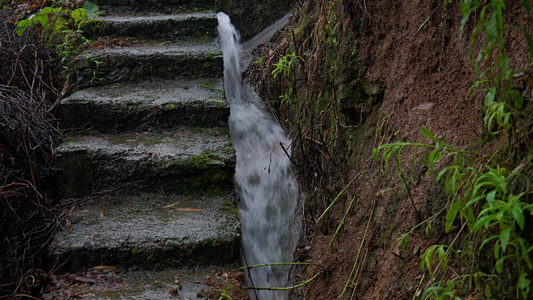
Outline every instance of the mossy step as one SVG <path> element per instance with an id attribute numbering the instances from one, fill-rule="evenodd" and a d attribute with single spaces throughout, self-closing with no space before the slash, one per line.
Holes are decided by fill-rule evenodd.
<path id="1" fill-rule="evenodd" d="M 86 52 L 76 57 L 75 62 L 78 84 L 83 87 L 94 85 L 101 85 L 118 82 L 139 81 L 146 78 L 161 79 L 223 77 L 223 56 L 216 43 L 198 43 L 185 41 L 169 45 L 153 45 L 106 49 L 98 49 Z"/>
<path id="2" fill-rule="evenodd" d="M 92 2 L 101 6 L 101 9 L 111 14 L 116 13 L 143 14 L 161 13 L 166 14 L 195 11 L 198 12 L 203 12 L 214 11 L 216 8 L 216 0 L 93 0 Z"/>
<path id="3" fill-rule="evenodd" d="M 191 126 L 227 126 L 229 114 L 229 105 L 224 96 L 222 78 L 202 78 L 204 79 L 147 81 L 136 83 L 128 83 L 108 85 L 99 87 L 90 87 L 77 92 L 62 101 L 60 108 L 60 115 L 63 128 L 89 128 L 100 133 L 123 131 L 157 130 L 171 128 L 184 125 Z"/>
<path id="4" fill-rule="evenodd" d="M 210 41 L 217 36 L 217 18 L 215 13 L 183 13 L 185 14 L 146 16 L 111 16 L 99 18 L 105 23 L 106 30 L 99 35 L 123 36 L 156 39 L 184 40 L 194 38 L 200 41 Z"/>
<path id="5" fill-rule="evenodd" d="M 237 261 L 240 243 L 240 225 L 236 211 L 234 195 L 232 193 L 218 196 L 185 196 L 156 193 L 140 193 L 135 195 L 113 196 L 86 204 L 73 200 L 71 205 L 72 209 L 64 227 L 56 233 L 49 247 L 50 260 L 65 263 L 63 269 L 74 271 L 86 270 L 92 266 L 107 265 L 129 267 L 133 266 L 154 269 L 162 269 L 187 265 L 218 263 L 222 264 Z M 68 198 L 63 203 L 68 206 Z"/>
<path id="6" fill-rule="evenodd" d="M 228 128 L 213 128 L 183 128 L 170 132 L 156 133 L 150 132 L 79 136 L 67 139 L 55 152 L 55 164 L 58 171 L 59 192 L 64 196 L 81 196 L 113 188 L 131 191 L 158 190 L 173 192 L 179 194 L 203 193 L 216 194 L 234 190 L 235 154 L 229 138 Z"/>

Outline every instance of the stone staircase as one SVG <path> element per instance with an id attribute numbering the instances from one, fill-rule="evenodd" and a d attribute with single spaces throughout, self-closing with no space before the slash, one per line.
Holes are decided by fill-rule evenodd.
<path id="1" fill-rule="evenodd" d="M 54 237 L 49 250 L 50 260 L 58 263 L 65 272 L 90 272 L 105 266 L 116 266 L 121 279 L 119 291 L 91 288 L 92 299 L 194 299 L 203 287 L 202 277 L 217 268 L 223 268 L 238 260 L 240 245 L 240 230 L 234 194 L 235 153 L 229 138 L 229 106 L 223 95 L 223 60 L 216 43 L 216 18 L 212 0 L 183 1 L 163 0 L 110 0 L 96 1 L 109 15 L 101 18 L 106 26 L 105 34 L 116 37 L 132 37 L 159 40 L 149 45 L 89 50 L 75 60 L 81 90 L 63 100 L 59 110 L 63 128 L 75 129 L 78 134 L 68 137 L 55 153 L 60 191 L 70 212 L 67 223 Z M 177 288 L 176 276 L 180 276 L 178 295 L 171 295 L 168 290 Z"/>

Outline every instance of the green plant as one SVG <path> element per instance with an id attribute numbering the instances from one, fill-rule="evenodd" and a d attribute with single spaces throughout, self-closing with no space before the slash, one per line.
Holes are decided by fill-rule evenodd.
<path id="1" fill-rule="evenodd" d="M 530 183 L 527 177 L 519 173 L 510 173 L 507 169 L 499 167 L 495 169 L 491 168 L 485 173 L 480 175 L 476 180 L 470 202 L 465 204 L 465 209 L 478 204 L 482 209 L 474 220 L 467 219 L 474 233 L 482 230 L 487 234 L 480 246 L 480 250 L 491 241 L 495 264 L 495 268 L 498 273 L 502 273 L 504 264 L 509 259 L 514 258 L 516 267 L 519 275 L 517 286 L 524 298 L 528 295 L 530 282 L 525 271 L 533 269 L 533 265 L 529 256 L 533 248 L 525 238 L 521 237 L 519 231 L 524 230 L 525 218 L 524 213 L 533 214 L 533 205 L 522 201 L 523 196 L 530 190 Z M 526 182 L 522 192 L 516 195 L 509 188 L 509 183 L 516 177 L 521 177 Z M 508 249 L 512 247 L 514 251 Z"/>
<path id="2" fill-rule="evenodd" d="M 485 112 L 484 123 L 488 133 L 492 135 L 503 133 L 510 140 L 520 140 L 526 133 L 517 124 L 518 119 L 516 116 L 521 114 L 524 100 L 520 92 L 516 90 L 512 83 L 515 72 L 510 66 L 510 61 L 505 52 L 504 39 L 506 29 L 519 27 L 504 25 L 503 13 L 506 7 L 503 0 L 482 1 L 478 0 L 461 0 L 461 9 L 463 14 L 460 30 L 462 35 L 465 26 L 472 14 L 479 11 L 479 18 L 470 39 L 469 56 L 472 61 L 475 46 L 481 33 L 485 33 L 485 41 L 481 46 L 475 60 L 475 75 L 478 79 L 467 94 L 467 98 L 474 92 L 485 92 L 484 110 Z M 533 62 L 533 40 L 526 30 L 519 28 L 523 33 L 528 43 L 531 64 Z M 522 0 L 522 4 L 529 16 L 531 13 L 531 2 L 527 0 Z"/>
<path id="3" fill-rule="evenodd" d="M 328 46 L 332 46 L 337 45 L 337 39 L 336 32 L 339 25 L 337 16 L 335 13 L 336 7 L 336 3 L 337 2 L 333 1 L 329 3 L 328 8 L 328 14 L 329 18 L 327 22 L 324 26 L 323 34 L 323 38 L 326 42 Z"/>
<path id="4" fill-rule="evenodd" d="M 374 160 L 377 162 L 379 153 L 383 152 L 382 157 L 385 163 L 384 169 L 385 173 L 392 158 L 395 158 L 394 162 L 396 167 L 397 172 L 407 190 L 411 204 L 417 216 L 419 222 L 421 222 L 422 218 L 415 205 L 402 166 L 401 158 L 402 151 L 407 147 L 415 147 L 415 151 L 412 157 L 416 157 L 418 148 L 427 148 L 432 149 L 427 161 L 430 170 L 433 170 L 444 154 L 448 156 L 454 157 L 454 161 L 460 162 L 463 159 L 469 159 L 467 155 L 470 152 L 457 149 L 440 137 L 436 137 L 428 130 L 426 126 L 422 126 L 422 134 L 435 144 L 431 144 L 419 142 L 414 143 L 404 142 L 399 142 L 381 145 L 373 151 Z"/>
<path id="5" fill-rule="evenodd" d="M 256 290 L 291 290 L 296 289 L 305 285 L 311 282 L 320 276 L 324 270 L 324 268 L 322 265 L 314 263 L 296 262 L 289 263 L 268 263 L 248 266 L 240 267 L 241 270 L 246 270 L 259 267 L 276 266 L 286 266 L 284 265 L 291 266 L 295 265 L 304 266 L 316 266 L 320 268 L 322 272 L 319 272 L 310 278 L 290 287 L 247 287 L 247 289 Z"/>
<path id="6" fill-rule="evenodd" d="M 385 171 L 391 159 L 395 161 L 399 176 L 403 175 L 400 158 L 405 147 L 415 147 L 415 157 L 419 148 L 426 148 L 432 150 L 427 159 L 430 169 L 434 169 L 436 164 L 444 155 L 453 157 L 453 163 L 443 167 L 436 176 L 436 182 L 444 181 L 444 188 L 449 200 L 448 205 L 449 209 L 446 215 L 445 231 L 449 232 L 457 219 L 464 220 L 464 226 L 468 225 L 471 234 L 482 234 L 482 241 L 479 250 L 491 246 L 493 255 L 495 271 L 503 276 L 503 267 L 510 259 L 514 259 L 513 265 L 516 266 L 516 290 L 526 299 L 529 293 L 530 281 L 527 277 L 529 271 L 533 269 L 533 265 L 529 256 L 533 248 L 527 240 L 521 236 L 521 231 L 525 229 L 525 214 L 533 214 L 533 204 L 523 201 L 524 196 L 530 189 L 529 178 L 518 172 L 512 172 L 496 164 L 495 168 L 489 165 L 499 151 L 489 158 L 485 165 L 478 162 L 486 157 L 474 158 L 476 153 L 455 148 L 440 137 L 436 137 L 424 126 L 421 133 L 435 144 L 429 144 L 420 142 L 412 143 L 400 142 L 382 145 L 374 150 L 374 158 L 377 162 L 380 151 L 384 162 Z M 431 276 L 435 271 L 432 266 L 434 261 L 438 262 L 444 273 L 447 273 L 448 257 L 449 252 L 460 253 L 450 245 L 431 245 L 421 257 L 421 267 L 428 270 Z M 444 286 L 435 287 L 429 291 L 435 292 L 439 291 L 439 297 L 445 297 L 447 289 L 454 287 L 454 283 L 447 282 Z M 435 218 L 433 217 L 417 225 L 409 232 L 401 236 L 400 243 L 405 250 L 408 236 L 417 227 Z M 469 265 L 467 269 L 474 270 Z"/>
<path id="7" fill-rule="evenodd" d="M 43 28 L 47 28 L 49 25 L 49 19 L 54 15 L 64 12 L 63 8 L 59 6 L 59 7 L 48 6 L 41 9 L 36 13 L 29 16 L 28 18 L 20 20 L 16 23 L 17 29 L 16 31 L 19 36 L 23 34 L 28 28 L 34 27 L 39 23 Z M 70 17 L 74 20 L 74 25 L 78 26 L 80 22 L 86 19 L 93 19 L 100 16 L 101 12 L 99 6 L 91 2 L 85 2 L 82 8 L 75 9 L 70 13 Z M 60 5 L 61 1 L 55 3 L 55 5 Z"/>
<path id="8" fill-rule="evenodd" d="M 302 134 L 300 114 L 300 103 L 298 100 L 298 96 L 296 92 L 298 90 L 297 81 L 297 68 L 299 64 L 306 61 L 300 56 L 299 56 L 291 49 L 289 53 L 285 55 L 281 55 L 278 63 L 274 63 L 275 68 L 271 73 L 274 79 L 281 74 L 282 79 L 286 81 L 285 87 L 287 91 L 280 96 L 281 102 L 279 107 L 280 111 L 289 106 L 293 106 L 296 116 L 296 124 L 288 124 L 296 130 L 301 147 L 303 145 L 302 141 L 303 139 Z"/>
<path id="9" fill-rule="evenodd" d="M 418 228 L 423 225 L 426 225 L 425 229 L 425 233 L 428 234 L 430 229 L 431 229 L 433 221 L 446 209 L 444 208 L 438 212 L 431 217 L 419 223 L 413 227 L 407 233 L 403 234 L 398 238 L 400 246 L 401 246 L 404 251 L 406 250 L 409 240 L 409 236 Z"/>
<path id="10" fill-rule="evenodd" d="M 61 64 L 64 70 L 64 76 L 68 77 L 70 72 L 69 63 L 72 57 L 78 54 L 78 46 L 90 44 L 90 40 L 85 37 L 82 30 L 76 29 L 83 21 L 100 16 L 99 6 L 90 2 L 85 2 L 82 8 L 76 9 L 69 13 L 69 10 L 64 9 L 60 6 L 65 4 L 65 1 L 54 1 L 52 6 L 44 7 L 34 14 L 25 19 L 20 20 L 16 23 L 18 35 L 22 35 L 28 28 L 32 28 L 38 25 L 42 28 L 47 40 L 53 44 L 57 44 L 56 49 L 58 55 L 61 59 Z M 102 73 L 98 70 L 100 62 L 93 60 L 92 64 L 97 66 L 93 71 L 91 82 L 97 81 Z M 65 16 L 70 16 L 71 20 L 75 28 L 65 26 L 66 21 Z"/>
<path id="11" fill-rule="evenodd" d="M 502 277 L 510 276 L 515 283 L 516 299 L 520 295 L 524 298 L 528 297 L 531 282 L 527 275 L 533 268 L 530 256 L 533 246 L 521 235 L 526 225 L 525 215 L 532 215 L 533 209 L 532 204 L 527 201 L 524 196 L 530 189 L 530 182 L 528 177 L 516 171 L 510 171 L 501 165 L 492 163 L 492 158 L 502 154 L 498 150 L 485 165 L 475 167 L 472 163 L 463 164 L 455 163 L 444 168 L 437 177 L 437 181 L 445 177 L 445 190 L 452 202 L 446 217 L 445 231 L 449 232 L 456 219 L 464 220 L 473 234 L 482 234 L 482 239 L 479 250 L 490 246 L 494 262 L 494 270 Z M 493 136 L 504 134 L 506 142 L 502 147 L 509 156 L 515 157 L 518 161 L 529 154 L 522 154 L 519 146 L 511 149 L 513 144 L 524 144 L 530 149 L 527 138 L 528 132 L 524 127 L 519 125 L 523 117 L 531 117 L 522 112 L 524 101 L 521 92 L 512 84 L 516 72 L 510 66 L 510 60 L 505 51 L 504 38 L 507 29 L 516 28 L 521 30 L 528 44 L 530 63 L 533 63 L 533 40 L 528 32 L 522 28 L 504 25 L 504 11 L 506 7 L 503 0 L 482 1 L 478 0 L 461 0 L 462 17 L 460 30 L 461 34 L 471 16 L 475 14 L 479 16 L 470 39 L 469 56 L 471 60 L 474 56 L 473 52 L 476 44 L 482 44 L 474 61 L 475 76 L 478 80 L 467 93 L 466 98 L 477 92 L 484 93 L 484 116 L 483 121 L 488 134 Z M 527 14 L 531 15 L 531 1 L 522 0 L 522 4 Z M 512 264 L 517 270 L 506 275 L 504 271 L 504 265 Z M 479 36 L 484 33 L 484 42 L 480 41 Z"/>
<path id="12" fill-rule="evenodd" d="M 456 293 L 456 283 L 459 279 L 463 279 L 463 275 L 455 278 L 454 279 L 446 282 L 444 287 L 438 284 L 438 283 L 431 286 L 426 289 L 422 295 L 420 299 L 425 299 L 429 298 L 439 300 L 453 299 L 454 300 L 460 300 L 461 298 L 455 295 Z"/>
<path id="13" fill-rule="evenodd" d="M 96 4 L 88 1 L 83 4 L 82 9 L 84 10 L 87 15 L 87 16 L 89 19 L 93 19 L 98 18 L 101 14 L 100 7 Z"/>
<path id="14" fill-rule="evenodd" d="M 346 292 L 349 287 L 353 287 L 357 285 L 355 274 L 359 261 L 366 238 L 371 221 L 372 220 L 375 208 L 375 203 L 374 203 L 368 219 L 364 234 L 357 252 L 356 259 L 353 266 L 350 274 L 341 294 L 337 298 L 342 298 Z M 352 279 L 353 277 L 353 281 L 351 284 Z"/>
<path id="15" fill-rule="evenodd" d="M 71 13 L 71 17 L 74 19 L 74 26 L 78 26 L 81 21 L 88 18 L 88 15 L 85 9 L 81 8 L 75 10 Z"/>
<path id="16" fill-rule="evenodd" d="M 281 55 L 278 63 L 273 64 L 276 68 L 272 71 L 272 75 L 275 79 L 280 73 L 286 79 L 292 78 L 294 74 L 295 68 L 299 62 L 304 62 L 304 60 L 301 56 L 297 56 L 292 49 L 289 54 L 285 55 Z"/>
<path id="17" fill-rule="evenodd" d="M 263 56 L 261 57 L 254 62 L 255 66 L 258 67 L 262 65 L 263 61 L 265 58 L 265 56 Z"/>
<path id="18" fill-rule="evenodd" d="M 25 19 L 16 22 L 17 29 L 16 32 L 19 36 L 23 34 L 28 28 L 33 27 L 37 24 L 41 24 L 41 26 L 46 27 L 48 23 L 50 15 L 60 13 L 63 9 L 59 7 L 55 8 L 51 7 L 44 7 L 35 14 L 32 15 Z"/>
<path id="19" fill-rule="evenodd" d="M 223 292 L 218 299 L 219 300 L 232 300 L 232 297 L 228 294 L 225 292 Z"/>
<path id="20" fill-rule="evenodd" d="M 95 83 L 104 79 L 102 76 L 105 73 L 100 70 L 100 66 L 103 62 L 97 59 L 93 56 L 90 54 L 84 54 L 85 58 L 87 59 L 87 63 L 90 67 L 89 69 L 92 75 L 91 79 L 88 81 L 91 83 Z"/>
<path id="21" fill-rule="evenodd" d="M 328 24 L 326 24 L 324 30 L 324 38 L 329 46 L 336 45 L 337 43 L 337 39 L 335 35 L 336 27 L 336 26 Z"/>
<path id="22" fill-rule="evenodd" d="M 60 32 L 64 34 L 64 38 L 62 43 L 57 45 L 56 48 L 58 55 L 61 59 L 61 64 L 65 71 L 69 70 L 68 64 L 72 56 L 77 53 L 76 47 L 78 43 L 78 39 L 82 41 L 82 45 L 86 45 L 91 42 L 89 39 L 85 38 L 80 30 L 72 31 L 67 29 Z"/>

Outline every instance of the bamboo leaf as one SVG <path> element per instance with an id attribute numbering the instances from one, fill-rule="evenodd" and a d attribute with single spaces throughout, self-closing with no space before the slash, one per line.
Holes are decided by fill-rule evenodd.
<path id="1" fill-rule="evenodd" d="M 438 258 L 441 266 L 442 266 L 444 274 L 445 273 L 447 273 L 447 257 L 446 253 L 444 249 L 444 247 L 439 247 L 438 250 Z"/>
<path id="2" fill-rule="evenodd" d="M 522 0 L 523 6 L 525 7 L 527 14 L 531 14 L 531 4 L 530 0 Z"/>
<path id="3" fill-rule="evenodd" d="M 422 125 L 422 129 L 421 133 L 428 138 L 436 142 L 438 142 L 438 139 L 432 134 L 431 133 L 425 125 Z"/>
<path id="4" fill-rule="evenodd" d="M 449 165 L 451 166 L 447 166 L 441 170 L 438 174 L 436 178 L 436 182 L 438 183 L 439 182 L 441 177 L 452 168 L 457 167 L 453 165 Z"/>
<path id="5" fill-rule="evenodd" d="M 460 200 L 454 203 L 446 216 L 446 222 L 445 229 L 446 233 L 448 233 L 452 226 L 456 218 L 458 212 L 462 205 L 462 201 Z"/>

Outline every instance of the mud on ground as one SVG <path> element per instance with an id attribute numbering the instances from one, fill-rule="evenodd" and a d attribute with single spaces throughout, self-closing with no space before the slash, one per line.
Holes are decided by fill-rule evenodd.
<path id="1" fill-rule="evenodd" d="M 436 136 L 441 136 L 453 145 L 461 148 L 480 140 L 484 134 L 482 122 L 483 98 L 479 93 L 466 100 L 466 95 L 475 81 L 473 64 L 469 59 L 470 34 L 474 28 L 472 20 L 467 23 L 462 38 L 459 29 L 462 16 L 458 0 L 443 7 L 443 1 L 345 1 L 337 9 L 333 1 L 301 1 L 294 11 L 291 27 L 281 34 L 276 43 L 265 45 L 256 55 L 263 60 L 248 73 L 256 81 L 266 102 L 284 124 L 294 123 L 294 115 L 277 98 L 286 91 L 287 86 L 268 75 L 281 56 L 293 49 L 307 61 L 297 72 L 300 89 L 296 92 L 302 104 L 299 109 L 302 125 L 313 117 L 309 131 L 301 130 L 305 147 L 301 147 L 298 130 L 286 125 L 294 140 L 293 150 L 297 168 L 302 189 L 306 194 L 304 224 L 306 229 L 297 253 L 299 260 L 321 264 L 326 271 L 311 267 L 295 280 L 306 280 L 321 271 L 321 276 L 295 294 L 307 299 L 334 299 L 342 294 L 350 274 L 354 271 L 343 299 L 412 299 L 418 289 L 427 288 L 427 280 L 420 284 L 422 277 L 427 276 L 420 267 L 420 255 L 432 244 L 449 244 L 460 229 L 455 227 L 445 235 L 443 215 L 435 220 L 428 234 L 424 233 L 425 225 L 414 230 L 405 252 L 399 245 L 399 237 L 440 210 L 447 201 L 442 187 L 435 183 L 435 173 L 426 174 L 428 170 L 422 161 L 412 161 L 412 152 L 402 156 L 410 188 L 408 192 L 393 170 L 387 177 L 381 173 L 384 163 L 372 161 L 372 150 L 382 144 L 400 141 L 429 141 L 420 134 L 423 124 Z M 328 63 L 332 56 L 328 51 L 328 32 L 322 28 L 331 23 L 332 15 L 339 16 L 337 34 L 352 38 L 351 42 L 339 38 L 338 43 L 358 52 L 363 84 L 383 89 L 383 96 L 367 109 L 366 116 L 354 124 L 338 113 L 332 115 L 342 126 L 321 127 L 332 106 L 340 104 L 334 100 L 322 107 L 317 103 L 328 97 L 327 87 L 339 92 L 343 82 L 330 78 L 338 66 Z M 506 51 L 515 70 L 526 70 L 529 65 L 528 44 L 520 30 L 513 28 L 506 31 Z M 519 0 L 508 4 L 504 19 L 509 24 L 523 27 L 531 33 L 533 26 Z M 317 222 L 318 217 L 352 178 L 356 178 L 324 220 Z M 356 201 L 330 251 L 328 246 L 352 199 Z M 327 143 L 334 146 L 320 148 L 320 159 L 311 159 L 309 149 L 320 143 Z M 522 82 L 521 92 L 531 102 L 531 87 Z M 467 270 L 451 261 L 452 271 L 461 274 Z M 420 220 L 409 199 L 409 191 L 420 214 Z M 309 113 L 311 104 L 321 110 L 319 114 Z M 325 163 L 336 159 L 346 167 Z M 328 140 L 327 131 L 336 131 L 335 136 Z M 349 58 L 336 63 L 350 65 Z M 323 167 L 306 167 L 305 162 Z M 480 47 L 477 43 L 474 47 L 474 57 Z M 359 267 L 352 270 L 357 258 Z M 313 136 L 315 143 L 305 141 Z M 312 176 L 305 175 L 312 168 Z M 308 67 L 312 60 L 315 68 Z"/>

